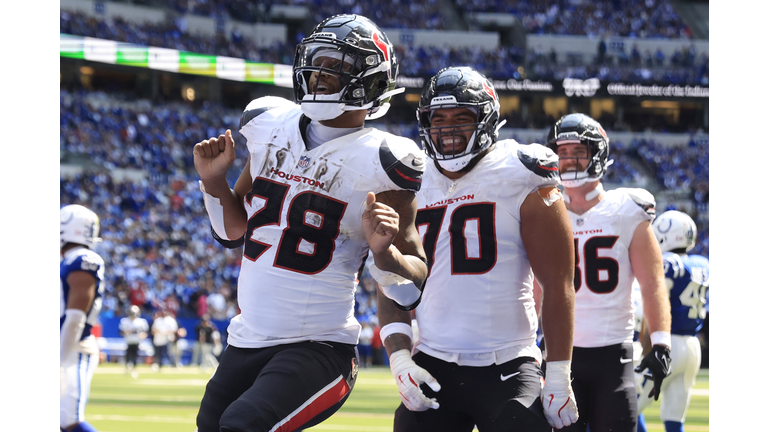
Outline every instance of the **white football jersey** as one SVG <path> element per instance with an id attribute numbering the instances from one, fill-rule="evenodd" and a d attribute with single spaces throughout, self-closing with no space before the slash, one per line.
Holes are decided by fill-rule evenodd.
<path id="1" fill-rule="evenodd" d="M 484 366 L 503 363 L 521 356 L 531 356 L 541 361 L 541 354 L 536 344 L 537 316 L 532 295 L 533 275 L 520 232 L 520 208 L 527 196 L 543 187 L 558 185 L 557 155 L 539 144 L 522 145 L 512 140 L 496 142 L 496 148 L 482 158 L 474 168 L 458 180 L 451 180 L 440 173 L 432 161 L 428 162 L 421 191 L 417 194 L 418 210 L 416 224 L 421 236 L 430 267 L 430 273 L 424 288 L 421 302 L 415 310 L 420 333 L 414 349 L 444 360 L 470 366 Z"/>
<path id="2" fill-rule="evenodd" d="M 574 347 L 600 347 L 633 341 L 635 322 L 632 294 L 632 284 L 635 278 L 629 256 L 629 247 L 636 229 L 642 221 L 652 221 L 655 214 L 655 204 L 652 194 L 642 189 L 622 188 L 606 192 L 602 200 L 588 211 L 581 215 L 568 211 L 574 235 L 576 258 L 574 285 L 576 292 Z"/>
<path id="3" fill-rule="evenodd" d="M 309 340 L 323 340 L 354 344 L 358 342 L 360 326 L 354 316 L 354 276 L 369 251 L 362 229 L 362 214 L 367 193 L 391 190 L 419 190 L 425 163 L 418 146 L 411 140 L 368 128 L 334 139 L 308 151 L 304 134 L 309 123 L 298 106 L 283 99 L 268 97 L 254 100 L 245 110 L 240 131 L 248 140 L 252 188 L 244 198 L 248 221 L 238 286 L 238 300 L 241 313 L 232 320 L 228 330 L 228 343 L 238 347 L 255 348 Z"/>

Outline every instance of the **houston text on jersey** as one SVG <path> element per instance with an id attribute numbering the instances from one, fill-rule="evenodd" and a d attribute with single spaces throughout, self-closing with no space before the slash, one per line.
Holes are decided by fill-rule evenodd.
<path id="1" fill-rule="evenodd" d="M 270 168 L 270 173 L 275 174 L 281 178 L 285 178 L 286 180 L 290 180 L 301 183 L 305 183 L 311 186 L 315 186 L 324 189 L 324 183 L 317 180 L 297 175 L 289 174 L 274 168 Z"/>
<path id="2" fill-rule="evenodd" d="M 430 204 L 426 206 L 428 208 L 445 205 L 449 205 L 460 201 L 471 200 L 475 198 L 474 194 L 468 194 L 456 198 L 448 199 L 436 202 L 437 203 Z"/>

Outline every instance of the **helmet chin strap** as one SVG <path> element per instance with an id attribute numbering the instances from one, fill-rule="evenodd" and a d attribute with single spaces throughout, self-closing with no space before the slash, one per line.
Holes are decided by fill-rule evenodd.
<path id="1" fill-rule="evenodd" d="M 475 155 L 472 151 L 474 149 L 475 137 L 478 131 L 475 131 L 470 138 L 462 156 L 449 159 L 436 159 L 437 163 L 445 170 L 451 172 L 457 172 L 466 167 Z M 487 139 L 487 135 L 483 137 Z M 436 151 L 436 153 L 442 153 Z"/>
<path id="2" fill-rule="evenodd" d="M 598 183 L 595 189 L 589 192 L 585 196 L 585 200 L 590 201 L 595 198 L 601 193 L 605 191 L 604 190 L 602 183 Z M 563 192 L 564 200 L 565 203 L 570 203 L 571 200 L 569 195 L 567 193 L 567 188 L 572 186 L 568 186 Z M 583 179 L 582 185 L 588 181 L 591 182 L 597 181 L 600 179 L 592 178 L 587 179 Z M 577 185 L 572 187 L 578 187 Z M 576 181 L 581 181 L 581 179 Z"/>
<path id="3" fill-rule="evenodd" d="M 330 120 L 340 116 L 344 113 L 344 104 L 338 103 L 313 103 L 314 101 L 335 100 L 339 100 L 341 96 L 341 92 L 327 95 L 316 94 L 307 94 L 302 98 L 301 109 L 304 114 L 311 119 L 317 121 Z"/>
<path id="4" fill-rule="evenodd" d="M 595 189 L 587 193 L 585 196 L 586 201 L 590 201 L 595 198 L 601 193 L 604 191 L 602 184 L 603 183 L 598 183 Z M 595 179 L 596 182 L 599 179 Z"/>

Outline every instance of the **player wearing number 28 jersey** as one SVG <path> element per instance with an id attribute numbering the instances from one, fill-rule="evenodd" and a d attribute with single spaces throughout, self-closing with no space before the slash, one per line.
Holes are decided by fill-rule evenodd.
<path id="1" fill-rule="evenodd" d="M 241 132 L 247 139 L 251 159 L 250 172 L 254 182 L 244 199 L 249 222 L 238 286 L 238 302 L 242 312 L 234 318 L 228 329 L 228 344 L 245 348 L 256 348 L 312 339 L 356 344 L 361 327 L 353 315 L 354 283 L 352 277 L 368 254 L 368 245 L 362 233 L 361 217 L 367 193 L 401 189 L 418 190 L 425 160 L 416 156 L 420 152 L 413 141 L 367 127 L 329 141 L 311 150 L 306 149 L 302 136 L 309 122 L 297 105 L 290 103 L 269 108 L 241 127 Z M 264 105 L 274 104 L 276 98 L 263 98 L 252 102 L 245 113 L 265 109 Z M 284 280 L 290 274 L 290 284 Z"/>
<path id="2" fill-rule="evenodd" d="M 427 274 L 426 259 L 414 225 L 416 209 L 415 194 L 419 189 L 425 163 L 415 142 L 363 126 L 365 120 L 385 114 L 398 71 L 393 48 L 382 31 L 368 19 L 354 15 L 338 15 L 322 21 L 297 47 L 294 68 L 295 103 L 276 97 L 257 98 L 244 109 L 239 132 L 246 138 L 249 158 L 232 191 L 224 175 L 234 162 L 234 144 L 231 133 L 197 143 L 193 153 L 214 235 L 225 247 L 242 247 L 243 255 L 238 282 L 238 305 L 241 311 L 228 326 L 228 344 L 217 370 L 206 387 L 197 420 L 198 432 L 239 431 L 288 431 L 310 428 L 332 415 L 349 396 L 357 374 L 356 346 L 361 328 L 354 316 L 355 274 L 370 251 L 382 274 L 413 280 L 420 289 Z"/>

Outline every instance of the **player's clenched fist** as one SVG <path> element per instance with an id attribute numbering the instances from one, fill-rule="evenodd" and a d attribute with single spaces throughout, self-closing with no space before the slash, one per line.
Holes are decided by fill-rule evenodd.
<path id="1" fill-rule="evenodd" d="M 213 137 L 196 144 L 193 151 L 195 167 L 202 180 L 216 177 L 224 176 L 232 166 L 235 160 L 234 141 L 231 134 L 231 130 L 227 129 L 225 133 L 217 138 Z"/>
<path id="2" fill-rule="evenodd" d="M 365 237 L 368 242 L 370 250 L 375 254 L 385 252 L 393 242 L 399 231 L 399 215 L 395 210 L 387 205 L 380 202 L 376 202 L 376 197 L 373 192 L 369 192 L 366 198 L 365 205 L 362 217 L 362 226 Z"/>

